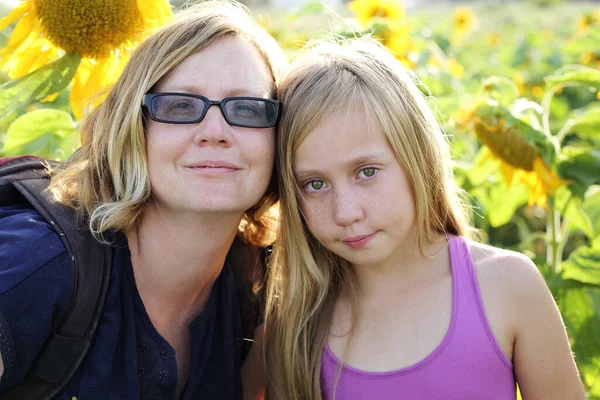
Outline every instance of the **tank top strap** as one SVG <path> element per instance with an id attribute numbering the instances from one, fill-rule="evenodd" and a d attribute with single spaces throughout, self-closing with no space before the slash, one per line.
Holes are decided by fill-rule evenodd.
<path id="1" fill-rule="evenodd" d="M 457 284 L 461 297 L 463 297 L 463 292 L 472 292 L 473 288 L 472 286 L 474 270 L 473 260 L 466 240 L 462 236 L 449 236 L 449 249 L 451 268 L 453 279 Z"/>
<path id="2" fill-rule="evenodd" d="M 452 265 L 453 280 L 456 280 L 455 285 L 457 292 L 455 297 L 459 298 L 457 310 L 459 321 L 457 321 L 458 330 L 464 332 L 464 337 L 468 337 L 478 332 L 483 337 L 487 337 L 488 344 L 497 355 L 504 365 L 512 369 L 512 363 L 506 357 L 500 348 L 493 334 L 486 315 L 481 294 L 480 286 L 478 280 L 476 266 L 466 239 L 459 236 L 452 236 L 449 244 L 450 258 Z M 459 337 L 462 332 L 458 332 Z"/>
<path id="3" fill-rule="evenodd" d="M 451 236 L 449 242 L 449 248 L 451 268 L 453 277 L 454 288 L 456 292 L 453 297 L 458 301 L 457 311 L 461 318 L 469 320 L 469 325 L 478 319 L 485 318 L 483 311 L 482 304 L 477 281 L 475 268 L 472 256 L 466 240 L 460 236 Z"/>

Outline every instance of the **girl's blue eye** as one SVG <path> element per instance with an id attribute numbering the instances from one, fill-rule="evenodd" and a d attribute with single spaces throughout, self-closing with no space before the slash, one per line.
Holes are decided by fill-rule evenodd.
<path id="1" fill-rule="evenodd" d="M 368 167 L 370 168 L 365 168 L 359 171 L 359 176 L 363 177 L 364 178 L 371 178 L 377 174 L 378 169 L 373 167 Z"/>

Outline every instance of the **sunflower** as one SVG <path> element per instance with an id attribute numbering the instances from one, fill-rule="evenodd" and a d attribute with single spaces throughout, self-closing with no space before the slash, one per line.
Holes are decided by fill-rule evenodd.
<path id="1" fill-rule="evenodd" d="M 465 69 L 456 59 L 452 58 L 442 57 L 435 55 L 430 57 L 427 64 L 432 67 L 436 70 L 444 70 L 448 73 L 455 78 L 459 79 L 465 76 Z"/>
<path id="2" fill-rule="evenodd" d="M 487 35 L 487 41 L 490 46 L 495 47 L 499 44 L 501 40 L 501 36 L 500 33 L 496 32 L 492 32 Z"/>
<path id="3" fill-rule="evenodd" d="M 400 0 L 354 0 L 348 4 L 349 9 L 356 15 L 356 17 L 363 26 L 367 26 L 370 20 L 377 18 L 386 19 L 392 21 L 402 20 L 405 16 L 405 11 Z"/>
<path id="4" fill-rule="evenodd" d="M 587 13 L 586 13 L 579 18 L 577 22 L 577 30 L 581 33 L 585 33 L 591 26 L 595 25 L 600 24 L 600 11 L 592 11 Z"/>
<path id="5" fill-rule="evenodd" d="M 100 1 L 78 0 L 23 0 L 10 14 L 0 20 L 0 31 L 17 21 L 7 46 L 0 51 L 0 69 L 7 72 L 12 79 L 17 79 L 44 66 L 69 53 L 79 55 L 81 60 L 73 81 L 70 96 L 70 102 L 73 113 L 78 120 L 82 117 L 84 107 L 90 104 L 96 105 L 102 100 L 94 97 L 97 93 L 115 82 L 129 57 L 129 51 L 154 28 L 163 25 L 172 18 L 169 0 L 122 0 Z"/>
<path id="6" fill-rule="evenodd" d="M 413 49 L 413 43 L 409 33 L 409 28 L 403 21 L 387 21 L 386 23 L 373 25 L 374 31 L 374 36 L 380 40 L 396 57 L 402 60 L 406 59 L 408 55 Z"/>
<path id="7" fill-rule="evenodd" d="M 476 22 L 476 16 L 474 12 L 470 8 L 464 7 L 458 7 L 453 13 L 452 18 L 452 22 L 455 29 L 459 34 L 464 35 L 472 30 Z"/>
<path id="8" fill-rule="evenodd" d="M 584 52 L 580 54 L 579 60 L 581 64 L 590 66 L 595 68 L 600 69 L 600 52 Z"/>
<path id="9" fill-rule="evenodd" d="M 523 95 L 525 93 L 526 89 L 526 83 L 525 78 L 521 73 L 517 72 L 512 76 L 512 79 L 518 89 L 519 95 Z"/>
<path id="10" fill-rule="evenodd" d="M 529 205 L 536 204 L 541 207 L 545 207 L 547 196 L 566 183 L 560 179 L 549 166 L 552 162 L 556 153 L 554 143 L 541 132 L 512 115 L 509 111 L 498 106 L 487 104 L 481 104 L 473 110 L 461 110 L 455 118 L 455 122 L 462 127 L 472 127 L 479 141 L 488 148 L 484 151 L 486 156 L 482 157 L 482 161 L 492 158 L 500 160 L 500 171 L 507 185 L 510 186 L 515 183 L 521 183 L 529 188 Z"/>

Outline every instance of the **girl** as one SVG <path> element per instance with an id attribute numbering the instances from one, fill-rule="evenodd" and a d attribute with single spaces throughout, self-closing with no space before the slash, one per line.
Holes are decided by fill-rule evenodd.
<path id="1" fill-rule="evenodd" d="M 279 98 L 285 106 L 278 135 L 278 159 L 281 206 L 281 225 L 269 283 L 267 362 L 268 396 L 281 399 L 516 399 L 516 380 L 525 399 L 584 399 L 584 394 L 561 318 L 551 295 L 535 265 L 523 255 L 470 241 L 471 230 L 452 179 L 448 144 L 411 75 L 382 46 L 372 39 L 355 39 L 340 43 L 323 43 L 311 46 L 291 65 L 279 88 Z"/>

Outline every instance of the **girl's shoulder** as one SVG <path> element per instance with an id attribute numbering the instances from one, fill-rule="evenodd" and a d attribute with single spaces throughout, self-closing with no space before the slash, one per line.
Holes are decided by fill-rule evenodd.
<path id="1" fill-rule="evenodd" d="M 467 240 L 482 298 L 487 308 L 492 308 L 494 303 L 503 309 L 502 314 L 506 315 L 512 328 L 517 331 L 519 326 L 535 322 L 537 312 L 540 308 L 547 309 L 556 306 L 551 304 L 553 300 L 547 285 L 539 270 L 532 260 L 524 254 L 472 241 Z"/>
<path id="2" fill-rule="evenodd" d="M 473 263 L 480 285 L 488 287 L 496 287 L 505 291 L 509 291 L 514 294 L 540 285 L 541 282 L 545 288 L 545 283 L 537 267 L 530 258 L 521 253 L 509 250 L 499 248 L 470 240 L 466 240 L 469 249 L 472 257 Z"/>

